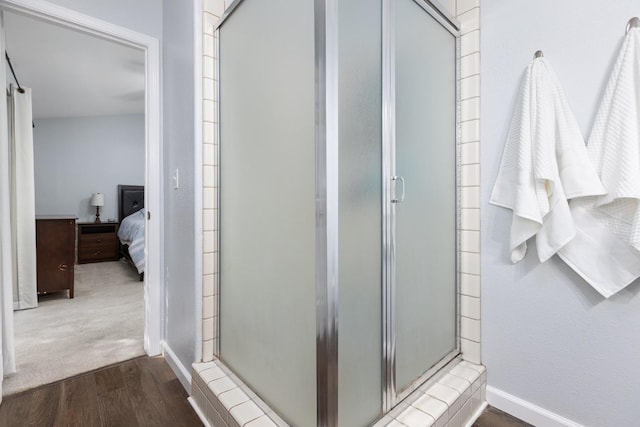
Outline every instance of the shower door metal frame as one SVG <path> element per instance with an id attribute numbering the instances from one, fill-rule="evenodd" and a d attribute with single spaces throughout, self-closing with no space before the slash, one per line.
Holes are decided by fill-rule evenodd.
<path id="1" fill-rule="evenodd" d="M 338 421 L 338 237 L 338 221 L 339 181 L 337 164 L 339 155 L 338 110 L 338 0 L 312 0 L 314 4 L 314 51 L 315 73 L 315 131 L 316 175 L 315 191 L 316 211 L 316 382 L 317 426 L 337 427 Z M 227 8 L 214 28 L 216 52 L 220 52 L 220 28 L 244 0 L 234 0 Z M 220 159 L 221 136 L 220 107 L 217 111 L 217 158 Z M 216 94 L 220 94 L 220 68 L 222 60 L 218 57 L 217 66 Z M 220 189 L 218 193 L 218 225 L 220 222 Z M 218 304 L 217 310 L 219 314 L 222 297 L 217 298 Z M 218 249 L 220 245 L 221 229 L 218 233 Z M 265 414 L 272 410 L 267 407 L 263 407 Z M 220 167 L 218 167 L 218 183 L 220 183 Z M 219 346 L 213 351 L 219 356 Z M 218 338 L 220 325 L 223 319 L 218 322 Z"/>
<path id="2" fill-rule="evenodd" d="M 316 242 L 317 257 L 316 261 L 317 329 L 316 333 L 317 401 L 317 422 L 319 426 L 336 426 L 338 417 L 338 187 L 338 170 L 334 166 L 338 160 L 338 125 L 337 0 L 314 0 L 314 9 L 316 104 Z M 398 394 L 395 379 L 395 235 L 391 199 L 391 178 L 395 172 L 395 83 L 393 2 L 399 0 L 383 0 L 383 34 L 382 38 L 383 62 L 382 154 L 383 158 L 382 207 L 383 228 L 382 239 L 383 253 L 382 274 L 383 290 L 382 294 L 383 370 L 382 407 L 384 414 L 446 365 L 456 359 L 460 352 L 460 327 L 457 319 L 456 349 Z M 456 38 L 456 181 L 459 182 L 458 154 L 459 126 L 459 96 L 460 44 L 459 23 L 436 2 L 429 0 L 402 0 L 415 2 Z M 215 49 L 219 53 L 220 27 L 244 0 L 233 0 L 214 28 L 216 36 Z M 457 301 L 456 320 L 459 314 L 459 247 L 456 236 L 456 289 Z M 220 109 L 218 107 L 217 158 L 220 159 Z M 221 57 L 217 66 L 216 93 L 219 94 Z M 456 208 L 456 225 L 459 230 L 459 199 Z M 219 345 L 213 352 L 219 356 Z M 218 298 L 218 314 L 222 298 Z M 220 166 L 217 173 L 220 184 Z M 220 208 L 220 190 L 217 203 Z M 221 229 L 218 234 L 218 248 L 221 233 Z"/>
<path id="3" fill-rule="evenodd" d="M 383 86 L 382 149 L 382 219 L 383 223 L 382 244 L 383 261 L 382 266 L 382 276 L 383 290 L 382 294 L 383 368 L 383 381 L 382 400 L 383 414 L 387 412 L 432 377 L 445 366 L 457 360 L 460 353 L 460 327 L 459 316 L 460 310 L 459 275 L 460 258 L 459 251 L 460 206 L 457 188 L 460 181 L 458 162 L 459 157 L 460 115 L 460 26 L 457 20 L 446 13 L 445 9 L 436 2 L 428 0 L 383 0 L 383 47 L 382 82 Z M 452 191 L 456 192 L 456 211 L 455 250 L 456 256 L 455 279 L 456 305 L 456 348 L 401 391 L 397 391 L 396 373 L 396 239 L 394 195 L 392 182 L 401 178 L 396 176 L 396 142 L 395 43 L 395 22 L 394 5 L 395 1 L 412 1 L 418 5 L 455 38 L 456 83 L 455 96 L 455 164 L 456 182 Z"/>

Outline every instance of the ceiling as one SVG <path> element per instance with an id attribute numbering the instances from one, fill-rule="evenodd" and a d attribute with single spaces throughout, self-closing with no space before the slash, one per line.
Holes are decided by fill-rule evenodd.
<path id="1" fill-rule="evenodd" d="M 145 59 L 143 51 L 78 31 L 5 11 L 6 49 L 21 86 L 32 88 L 33 118 L 55 118 L 144 113 L 145 87 Z M 14 84 L 13 77 L 7 66 L 7 80 Z"/>

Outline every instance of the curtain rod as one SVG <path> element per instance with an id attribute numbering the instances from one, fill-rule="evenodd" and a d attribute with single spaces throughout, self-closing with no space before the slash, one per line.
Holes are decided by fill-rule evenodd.
<path id="1" fill-rule="evenodd" d="M 21 93 L 25 93 L 25 91 L 20 85 L 14 70 L 10 59 L 6 50 L 5 51 L 5 58 L 9 66 L 14 79 L 18 87 L 18 92 Z M 32 128 L 35 128 L 35 124 L 32 120 Z"/>
<path id="2" fill-rule="evenodd" d="M 23 88 L 21 86 L 18 80 L 13 67 L 10 59 L 5 49 L 5 57 L 8 64 L 10 68 L 10 70 L 16 83 L 18 87 L 18 91 L 21 93 L 23 93 L 25 92 Z"/>

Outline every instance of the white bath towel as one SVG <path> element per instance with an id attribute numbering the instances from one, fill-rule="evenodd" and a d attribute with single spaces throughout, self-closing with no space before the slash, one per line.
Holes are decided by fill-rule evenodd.
<path id="1" fill-rule="evenodd" d="M 606 193 L 587 155 L 583 137 L 554 72 L 546 59 L 536 57 L 528 67 L 525 73 L 512 119 L 498 175 L 490 199 L 490 203 L 513 210 L 510 241 L 511 262 L 518 262 L 526 255 L 526 241 L 535 235 L 539 259 L 544 262 L 570 241 L 576 234 L 567 199 Z"/>
<path id="2" fill-rule="evenodd" d="M 640 29 L 632 28 L 625 37 L 611 76 L 607 85 L 589 140 L 587 149 L 590 157 L 607 191 L 606 195 L 573 201 L 571 207 L 578 229 L 576 239 L 558 253 L 572 268 L 605 297 L 609 297 L 640 277 Z"/>

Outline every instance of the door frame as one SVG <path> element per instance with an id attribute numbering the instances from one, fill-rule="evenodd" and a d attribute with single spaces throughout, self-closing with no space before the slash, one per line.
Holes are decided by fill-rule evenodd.
<path id="1" fill-rule="evenodd" d="M 0 11 L 9 11 L 73 29 L 142 50 L 145 55 L 145 206 L 150 215 L 146 223 L 145 242 L 145 251 L 146 255 L 144 291 L 145 304 L 144 351 L 151 356 L 161 354 L 161 344 L 164 337 L 164 313 L 162 301 L 164 297 L 163 260 L 161 253 L 163 246 L 163 239 L 161 229 L 163 223 L 162 158 L 160 76 L 160 44 L 158 39 L 87 15 L 40 0 L 0 0 Z"/>

